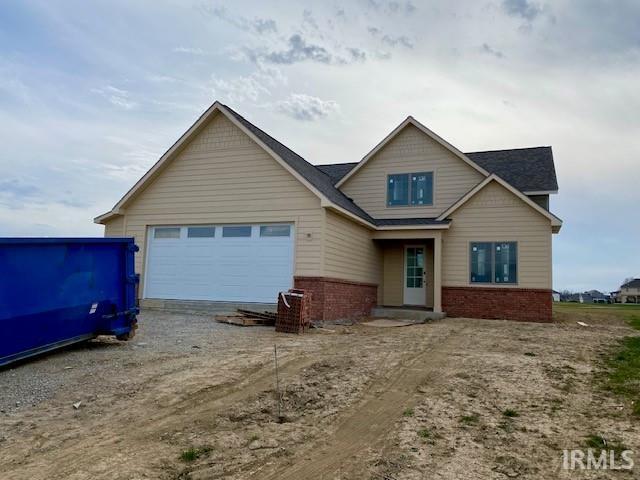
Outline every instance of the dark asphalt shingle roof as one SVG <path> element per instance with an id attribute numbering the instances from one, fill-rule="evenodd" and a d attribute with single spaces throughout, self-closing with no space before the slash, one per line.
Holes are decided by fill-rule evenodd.
<path id="1" fill-rule="evenodd" d="M 516 188 L 522 191 L 557 191 L 558 187 L 552 151 L 551 147 L 534 147 L 505 150 L 500 150 L 465 153 L 471 160 L 489 172 L 496 174 Z M 317 165 L 317 168 L 324 172 L 336 183 L 356 166 L 358 162 L 349 163 L 322 165 Z"/>
<path id="2" fill-rule="evenodd" d="M 350 212 L 363 219 L 375 225 L 375 220 L 357 205 L 343 193 L 335 187 L 330 177 L 308 162 L 303 158 L 256 126 L 229 107 L 225 105 L 229 112 L 241 123 L 272 150 L 289 165 L 331 201 Z"/>
<path id="3" fill-rule="evenodd" d="M 446 225 L 450 221 L 438 221 L 434 218 L 382 219 L 374 219 L 334 185 L 355 166 L 358 162 L 314 166 L 299 155 L 253 124 L 225 104 L 226 109 L 241 123 L 297 172 L 332 202 L 366 221 L 379 226 L 401 225 L 405 226 L 416 225 Z M 517 188 L 524 191 L 557 190 L 557 186 L 552 154 L 550 146 L 532 148 L 468 153 L 469 157 L 491 173 L 495 173 Z"/>
<path id="4" fill-rule="evenodd" d="M 321 165 L 316 165 L 316 168 L 320 170 L 329 176 L 334 184 L 336 183 L 343 177 L 353 168 L 357 165 L 358 162 L 352 162 L 350 163 L 329 164 Z"/>
<path id="5" fill-rule="evenodd" d="M 524 192 L 533 191 L 557 191 L 558 187 L 552 151 L 551 147 L 543 147 L 521 148 L 515 149 L 475 152 L 465 153 L 470 159 L 483 168 L 491 173 L 495 173 L 514 187 Z"/>
<path id="6" fill-rule="evenodd" d="M 381 226 L 401 226 L 424 225 L 446 225 L 450 223 L 450 220 L 444 220 L 440 221 L 433 218 L 401 218 L 397 219 L 376 219 L 376 225 Z"/>
<path id="7" fill-rule="evenodd" d="M 629 282 L 628 282 L 621 286 L 621 288 L 640 288 L 640 279 L 634 279 Z"/>

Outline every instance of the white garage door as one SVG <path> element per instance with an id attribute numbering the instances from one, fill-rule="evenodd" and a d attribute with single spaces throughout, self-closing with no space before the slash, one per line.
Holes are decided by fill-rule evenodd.
<path id="1" fill-rule="evenodd" d="M 230 225 L 151 227 L 149 233 L 145 287 L 145 298 L 276 303 L 278 291 L 284 291 L 292 287 L 293 265 L 293 226 L 289 224 L 265 225 Z"/>

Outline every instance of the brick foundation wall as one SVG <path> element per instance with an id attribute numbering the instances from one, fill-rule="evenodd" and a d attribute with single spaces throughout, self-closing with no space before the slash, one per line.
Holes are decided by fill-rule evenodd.
<path id="1" fill-rule="evenodd" d="M 443 310 L 451 317 L 462 317 L 496 319 L 505 319 L 521 321 L 546 322 L 552 322 L 552 299 L 551 290 L 539 289 L 505 288 L 470 287 L 446 287 L 442 286 L 442 302 Z"/>
<path id="2" fill-rule="evenodd" d="M 377 296 L 378 286 L 374 284 L 355 282 L 346 280 L 324 277 L 303 277 L 295 276 L 294 281 L 294 287 L 312 292 L 311 319 L 324 321 L 344 319 L 356 319 L 370 314 L 372 309 L 377 305 Z"/>

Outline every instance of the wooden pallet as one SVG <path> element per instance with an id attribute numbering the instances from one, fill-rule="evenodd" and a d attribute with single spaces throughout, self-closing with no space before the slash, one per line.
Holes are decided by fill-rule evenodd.
<path id="1" fill-rule="evenodd" d="M 265 311 L 261 312 L 243 309 L 236 309 L 242 315 L 253 318 L 261 318 L 267 320 L 271 320 L 275 321 L 277 315 L 275 312 L 271 312 Z"/>
<path id="2" fill-rule="evenodd" d="M 275 318 L 271 319 L 252 317 L 244 315 L 216 315 L 215 319 L 217 322 L 240 326 L 271 326 L 275 325 Z"/>

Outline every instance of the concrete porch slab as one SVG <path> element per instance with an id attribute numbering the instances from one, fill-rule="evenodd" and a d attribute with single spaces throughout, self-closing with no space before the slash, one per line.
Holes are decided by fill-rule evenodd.
<path id="1" fill-rule="evenodd" d="M 385 328 L 394 327 L 401 327 L 415 325 L 416 323 L 412 321 L 406 321 L 390 319 L 386 319 L 380 318 L 381 319 L 376 319 L 367 322 L 363 322 L 362 325 L 366 326 L 375 327 Z"/>
<path id="2" fill-rule="evenodd" d="M 408 307 L 382 307 L 380 306 L 373 309 L 371 315 L 375 317 L 405 320 L 421 323 L 431 320 L 438 320 L 446 317 L 446 313 L 438 313 L 423 309 L 415 309 Z"/>

